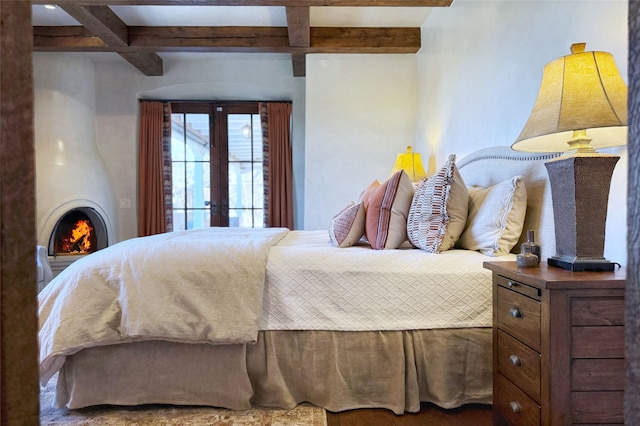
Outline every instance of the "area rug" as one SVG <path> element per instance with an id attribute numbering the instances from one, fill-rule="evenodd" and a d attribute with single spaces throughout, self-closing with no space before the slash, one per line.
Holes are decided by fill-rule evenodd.
<path id="1" fill-rule="evenodd" d="M 40 388 L 40 425 L 68 425 L 115 426 L 154 425 L 163 426 L 178 425 L 182 426 L 203 425 L 274 426 L 326 426 L 326 413 L 324 409 L 306 404 L 302 404 L 291 410 L 272 409 L 257 407 L 243 411 L 238 411 L 205 407 L 188 407 L 157 405 L 151 405 L 130 407 L 114 406 L 98 406 L 74 410 L 58 409 L 51 406 L 54 397 L 56 379 L 50 380 L 46 388 Z"/>

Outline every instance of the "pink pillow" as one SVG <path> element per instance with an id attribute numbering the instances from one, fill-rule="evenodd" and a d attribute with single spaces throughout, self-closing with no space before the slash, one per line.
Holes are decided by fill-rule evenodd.
<path id="1" fill-rule="evenodd" d="M 361 198 L 365 208 L 365 235 L 372 248 L 377 250 L 384 249 L 396 249 L 407 240 L 407 217 L 415 189 L 405 171 L 400 170 L 383 183 L 373 182 L 363 193 Z"/>
<path id="2" fill-rule="evenodd" d="M 343 248 L 352 246 L 361 239 L 364 233 L 365 223 L 365 212 L 363 203 L 354 203 L 352 202 L 336 215 L 332 219 L 329 226 L 329 236 L 333 245 Z"/>

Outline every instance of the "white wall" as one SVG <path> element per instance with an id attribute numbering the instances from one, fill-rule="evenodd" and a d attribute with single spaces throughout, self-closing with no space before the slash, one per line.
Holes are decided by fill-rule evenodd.
<path id="1" fill-rule="evenodd" d="M 479 148 L 496 145 L 511 145 L 525 123 L 537 94 L 544 64 L 569 52 L 569 47 L 573 42 L 586 41 L 588 50 L 604 50 L 613 54 L 625 79 L 627 66 L 627 4 L 626 0 L 578 1 L 501 1 L 455 0 L 450 8 L 433 8 L 423 28 L 422 48 L 418 55 L 307 55 L 307 78 L 293 78 L 288 55 L 216 55 L 215 59 L 200 61 L 165 61 L 165 76 L 148 78 L 122 60 L 95 63 L 96 99 L 96 139 L 113 183 L 117 200 L 130 199 L 133 208 L 119 210 L 119 240 L 136 236 L 136 181 L 137 110 L 138 98 L 256 100 L 271 98 L 293 100 L 294 128 L 293 140 L 296 228 L 326 229 L 330 218 L 349 202 L 358 198 L 362 190 L 374 179 L 385 180 L 398 153 L 410 144 L 426 159 L 433 154 L 441 166 L 449 153 L 457 153 L 459 158 Z M 626 264 L 626 149 L 608 149 L 622 156 L 614 174 L 605 255 L 612 260 Z"/>
<path id="2" fill-rule="evenodd" d="M 577 1 L 491 1 L 455 0 L 450 8 L 432 10 L 422 30 L 422 48 L 418 55 L 418 97 L 416 139 L 416 149 L 428 154 L 435 154 L 438 164 L 442 164 L 449 153 L 457 153 L 459 158 L 476 149 L 496 145 L 511 145 L 519 134 L 530 113 L 537 95 L 544 65 L 548 62 L 568 54 L 571 43 L 586 42 L 586 50 L 600 50 L 612 53 L 623 77 L 627 82 L 627 0 Z M 626 264 L 626 206 L 627 156 L 625 148 L 604 150 L 621 156 L 614 173 L 608 213 L 605 254 L 610 260 Z"/>
<path id="3" fill-rule="evenodd" d="M 402 152 L 414 142 L 417 80 L 415 55 L 308 55 L 307 60 L 306 93 L 306 118 L 305 205 L 305 229 L 326 229 L 331 218 L 351 201 L 357 201 L 361 191 L 375 179 L 383 181 L 388 177 L 398 153 Z"/>
<path id="4" fill-rule="evenodd" d="M 205 60 L 185 61 L 164 61 L 165 73 L 160 77 L 146 77 L 130 65 L 122 61 L 96 62 L 96 122 L 97 142 L 108 168 L 118 200 L 131 200 L 131 208 L 121 208 L 119 214 L 120 240 L 137 236 L 137 169 L 138 99 L 197 100 L 292 100 L 293 110 L 293 133 L 292 138 L 294 177 L 295 226 L 300 229 L 303 225 L 304 139 L 304 79 L 293 77 L 290 57 L 286 55 L 241 55 L 221 54 Z"/>

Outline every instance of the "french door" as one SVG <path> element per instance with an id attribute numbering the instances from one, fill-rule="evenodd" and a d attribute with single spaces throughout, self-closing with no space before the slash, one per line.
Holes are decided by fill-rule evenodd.
<path id="1" fill-rule="evenodd" d="M 172 102 L 172 142 L 171 147 L 173 216 L 174 230 L 202 228 L 210 226 L 264 227 L 264 188 L 262 134 L 257 102 Z"/>

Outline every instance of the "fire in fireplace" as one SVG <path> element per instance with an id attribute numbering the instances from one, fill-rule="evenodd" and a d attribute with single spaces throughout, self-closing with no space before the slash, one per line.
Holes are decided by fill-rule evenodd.
<path id="1" fill-rule="evenodd" d="M 104 229 L 104 224 L 102 220 L 95 210 L 89 208 L 73 209 L 65 214 L 59 221 L 54 229 L 50 246 L 50 250 L 54 256 L 61 255 L 69 255 L 90 254 L 106 246 L 106 238 L 106 233 Z"/>

